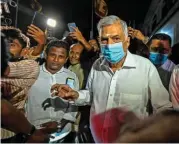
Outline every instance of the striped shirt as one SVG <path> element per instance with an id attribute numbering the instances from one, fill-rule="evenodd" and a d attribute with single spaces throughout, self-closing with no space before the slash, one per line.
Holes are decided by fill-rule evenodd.
<path id="1" fill-rule="evenodd" d="M 39 74 L 39 67 L 37 63 L 33 60 L 21 60 L 23 61 L 15 62 L 9 62 L 10 72 L 7 78 L 2 78 L 1 81 L 1 85 L 3 88 L 3 98 L 7 99 L 12 105 L 18 109 L 23 110 L 27 97 L 27 93 L 30 88 L 32 85 L 36 80 Z M 1 139 L 3 139 L 11 137 L 15 135 L 13 132 L 8 131 L 4 129 L 1 129 Z"/>
<path id="2" fill-rule="evenodd" d="M 169 91 L 170 93 L 173 106 L 175 108 L 179 109 L 179 65 L 177 65 L 174 69 L 170 80 Z"/>

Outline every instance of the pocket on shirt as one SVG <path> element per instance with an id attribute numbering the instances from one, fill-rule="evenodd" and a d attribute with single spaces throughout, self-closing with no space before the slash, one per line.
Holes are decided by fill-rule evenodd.
<path id="1" fill-rule="evenodd" d="M 139 112 L 140 114 L 142 103 L 142 95 L 138 94 L 139 95 L 135 94 L 130 94 L 124 93 L 120 93 L 119 102 L 119 106 L 121 107 L 125 107 L 129 110 L 130 110 L 134 111 L 138 113 Z"/>

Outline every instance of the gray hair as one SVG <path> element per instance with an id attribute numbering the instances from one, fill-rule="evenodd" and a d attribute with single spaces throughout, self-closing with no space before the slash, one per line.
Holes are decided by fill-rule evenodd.
<path id="1" fill-rule="evenodd" d="M 110 25 L 115 24 L 113 23 L 119 22 L 121 25 L 123 30 L 126 37 L 128 37 L 128 28 L 126 22 L 122 20 L 118 17 L 113 15 L 109 15 L 111 16 L 107 16 L 101 19 L 98 24 L 97 27 L 99 33 L 100 31 L 100 30 L 103 26 Z"/>

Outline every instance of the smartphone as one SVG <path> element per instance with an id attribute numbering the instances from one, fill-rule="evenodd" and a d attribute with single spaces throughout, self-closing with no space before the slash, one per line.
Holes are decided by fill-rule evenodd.
<path id="1" fill-rule="evenodd" d="M 31 24 L 35 25 L 36 26 L 41 29 L 41 30 L 45 32 L 45 31 L 47 27 L 47 18 L 44 14 L 37 12 L 35 12 L 33 17 L 32 20 Z"/>
<path id="2" fill-rule="evenodd" d="M 75 81 L 73 78 L 67 78 L 66 80 L 66 84 L 72 88 L 73 90 L 75 87 L 74 85 Z"/>
<path id="3" fill-rule="evenodd" d="M 73 23 L 68 23 L 68 27 L 70 32 L 74 32 L 74 29 L 72 29 L 77 27 L 76 24 L 74 22 Z M 74 27 L 72 28 L 72 27 Z"/>

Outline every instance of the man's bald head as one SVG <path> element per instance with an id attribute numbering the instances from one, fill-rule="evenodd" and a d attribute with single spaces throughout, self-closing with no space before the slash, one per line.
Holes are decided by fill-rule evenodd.
<path id="1" fill-rule="evenodd" d="M 80 60 L 81 54 L 84 48 L 83 45 L 82 45 L 79 43 L 72 45 L 70 49 L 69 58 L 71 64 L 74 65 L 80 63 Z"/>

